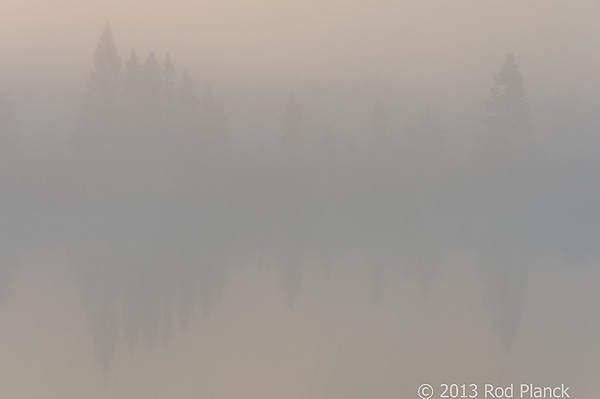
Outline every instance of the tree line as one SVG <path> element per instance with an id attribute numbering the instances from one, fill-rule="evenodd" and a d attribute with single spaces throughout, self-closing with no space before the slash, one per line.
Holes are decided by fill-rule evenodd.
<path id="1" fill-rule="evenodd" d="M 88 78 L 76 124 L 75 140 L 81 153 L 88 158 L 93 152 L 102 157 L 119 148 L 138 149 L 140 154 L 162 154 L 171 150 L 176 157 L 191 158 L 220 156 L 226 151 L 229 142 L 228 123 L 223 104 L 217 99 L 209 85 L 205 84 L 200 89 L 186 69 L 178 71 L 168 53 L 160 60 L 153 51 L 143 59 L 133 48 L 124 63 L 115 43 L 110 26 L 106 25 L 94 53 L 94 63 Z M 494 83 L 485 102 L 485 113 L 482 118 L 481 145 L 490 153 L 501 154 L 530 146 L 527 134 L 530 108 L 526 100 L 524 81 L 513 53 L 508 53 L 500 70 L 494 77 Z M 283 108 L 280 118 L 282 140 L 281 151 L 289 159 L 299 159 L 306 150 L 306 136 L 302 106 L 292 93 Z M 422 153 L 438 152 L 441 147 L 443 129 L 438 125 L 430 112 L 425 112 L 419 121 L 406 129 L 415 151 Z M 392 146 L 393 138 L 388 123 L 385 105 L 380 101 L 375 101 L 370 118 L 368 147 L 376 153 L 383 153 Z M 15 100 L 0 92 L 0 141 L 6 153 L 15 141 L 16 133 Z M 331 127 L 326 130 L 326 145 L 333 146 Z"/>
<path id="2" fill-rule="evenodd" d="M 215 97 L 210 86 L 206 83 L 200 91 L 187 70 L 178 72 L 168 53 L 160 61 L 153 51 L 143 61 L 135 49 L 131 50 L 127 59 L 123 64 L 110 28 L 107 24 L 96 48 L 93 67 L 89 75 L 78 119 L 76 134 L 84 150 L 96 150 L 109 149 L 124 145 L 133 148 L 148 143 L 150 149 L 156 151 L 171 147 L 174 152 L 200 146 L 205 154 L 213 154 L 224 150 L 227 142 L 227 123 L 222 104 Z"/>

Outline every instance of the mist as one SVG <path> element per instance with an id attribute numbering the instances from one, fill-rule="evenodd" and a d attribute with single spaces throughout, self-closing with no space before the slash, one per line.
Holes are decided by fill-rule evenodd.
<path id="1" fill-rule="evenodd" d="M 600 4 L 596 1 L 467 2 L 424 1 L 327 2 L 144 2 L 84 4 L 67 0 L 25 3 L 9 0 L 1 15 L 0 152 L 0 396 L 64 398 L 201 397 L 311 397 L 316 398 L 415 397 L 422 383 L 432 384 L 437 399 L 442 384 L 508 384 L 570 385 L 573 397 L 592 397 L 600 366 L 599 323 L 600 153 L 600 86 L 596 74 L 600 67 Z"/>

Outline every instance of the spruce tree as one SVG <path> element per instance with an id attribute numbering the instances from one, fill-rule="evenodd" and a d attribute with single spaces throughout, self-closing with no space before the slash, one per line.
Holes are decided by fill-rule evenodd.
<path id="1" fill-rule="evenodd" d="M 116 121 L 119 115 L 119 98 L 121 86 L 121 59 L 118 53 L 117 47 L 113 39 L 112 32 L 110 26 L 106 25 L 95 51 L 94 66 L 89 76 L 87 88 L 84 98 L 84 118 L 92 123 L 105 125 Z"/>
<path id="2" fill-rule="evenodd" d="M 515 61 L 514 53 L 507 53 L 501 69 L 494 77 L 494 85 L 490 90 L 490 97 L 485 101 L 486 115 L 484 119 L 485 139 L 495 151 L 512 150 L 524 147 L 526 139 L 526 132 L 529 126 L 529 116 L 530 108 L 525 97 L 524 80 L 520 73 L 519 66 Z"/>

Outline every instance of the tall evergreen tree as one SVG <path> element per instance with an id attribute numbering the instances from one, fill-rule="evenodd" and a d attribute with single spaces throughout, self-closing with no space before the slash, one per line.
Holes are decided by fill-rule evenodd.
<path id="1" fill-rule="evenodd" d="M 530 108 L 525 98 L 524 80 L 516 63 L 514 53 L 507 53 L 501 69 L 494 77 L 494 85 L 490 90 L 490 97 L 485 101 L 485 105 L 487 113 L 484 122 L 485 132 L 488 137 L 484 138 L 493 144 L 490 145 L 497 150 L 507 150 L 522 147 L 525 143 L 525 134 L 529 126 L 529 116 Z"/>
<path id="2" fill-rule="evenodd" d="M 113 39 L 112 32 L 110 26 L 106 25 L 96 49 L 95 53 L 94 66 L 89 76 L 87 90 L 84 97 L 84 117 L 88 118 L 92 118 L 93 122 L 101 122 L 105 124 L 108 122 L 114 122 L 118 116 L 119 110 L 119 97 L 121 85 L 121 59 L 118 53 L 116 44 Z"/>

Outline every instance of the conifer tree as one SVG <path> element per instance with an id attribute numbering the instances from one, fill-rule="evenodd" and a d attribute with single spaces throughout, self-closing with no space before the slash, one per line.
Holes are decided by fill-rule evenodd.
<path id="1" fill-rule="evenodd" d="M 116 122 L 120 112 L 119 99 L 121 84 L 121 59 L 118 53 L 117 47 L 113 39 L 112 32 L 110 26 L 106 25 L 96 49 L 93 68 L 89 75 L 87 89 L 84 98 L 84 118 L 92 123 L 106 125 L 110 123 Z"/>
<path id="2" fill-rule="evenodd" d="M 490 97 L 485 101 L 486 113 L 484 120 L 485 134 L 485 140 L 492 143 L 491 146 L 497 150 L 512 150 L 522 147 L 525 143 L 525 135 L 529 125 L 529 116 L 530 108 L 525 98 L 524 80 L 516 63 L 514 53 L 507 53 L 501 69 L 494 77 L 494 85 L 490 90 Z"/>

